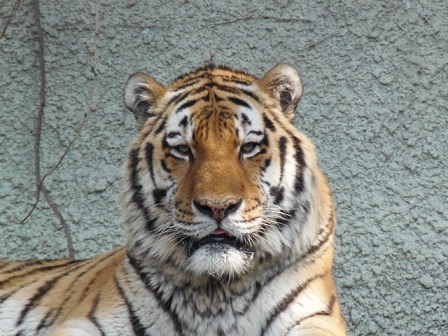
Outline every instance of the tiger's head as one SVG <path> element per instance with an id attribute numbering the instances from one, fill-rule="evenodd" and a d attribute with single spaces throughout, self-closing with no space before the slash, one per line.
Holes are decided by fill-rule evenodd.
<path id="1" fill-rule="evenodd" d="M 240 71 L 218 66 L 208 66 L 182 76 L 166 87 L 144 73 L 137 73 L 129 77 L 124 94 L 126 106 L 134 113 L 140 133 L 132 145 L 126 167 L 125 182 L 121 200 L 130 253 L 150 264 L 164 263 L 195 276 L 212 275 L 219 279 L 238 276 L 255 269 L 268 259 L 275 262 L 276 258 L 298 257 L 311 247 L 318 233 L 318 208 L 321 202 L 316 187 L 319 176 L 313 144 L 292 125 L 293 115 L 302 93 L 302 84 L 298 73 L 291 65 L 279 64 L 260 79 Z"/>

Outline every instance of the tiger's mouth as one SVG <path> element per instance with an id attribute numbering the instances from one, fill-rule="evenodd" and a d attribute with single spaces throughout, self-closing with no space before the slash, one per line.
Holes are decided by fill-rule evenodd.
<path id="1" fill-rule="evenodd" d="M 235 237 L 231 235 L 227 232 L 221 229 L 217 229 L 210 234 L 199 240 L 194 243 L 193 249 L 196 250 L 202 247 L 207 245 L 214 246 L 219 249 L 219 245 L 223 248 L 227 247 L 225 246 L 230 246 L 247 255 L 252 259 L 255 252 L 253 247 L 249 246 Z"/>
<path id="2" fill-rule="evenodd" d="M 236 247 L 236 248 L 242 245 L 235 237 L 231 236 L 227 233 L 222 233 L 218 234 L 211 234 L 203 238 L 196 243 L 197 247 L 200 247 L 205 245 L 214 243 L 223 244 L 227 244 Z"/>

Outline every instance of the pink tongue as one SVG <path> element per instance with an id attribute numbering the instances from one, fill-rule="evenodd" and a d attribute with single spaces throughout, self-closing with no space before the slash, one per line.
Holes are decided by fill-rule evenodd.
<path id="1" fill-rule="evenodd" d="M 212 233 L 211 231 L 211 235 L 217 235 L 226 234 L 228 233 L 224 230 L 220 228 L 215 229 Z"/>

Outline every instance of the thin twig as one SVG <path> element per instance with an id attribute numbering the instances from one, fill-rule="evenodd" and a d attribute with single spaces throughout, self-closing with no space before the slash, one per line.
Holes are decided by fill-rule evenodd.
<path id="1" fill-rule="evenodd" d="M 264 15 L 264 16 L 253 17 L 253 16 L 242 17 L 231 20 L 227 20 L 219 22 L 215 22 L 209 25 L 209 26 L 214 27 L 221 25 L 226 25 L 231 24 L 242 21 L 257 20 L 272 20 L 275 22 L 288 22 L 286 23 L 295 22 L 312 22 L 312 20 L 305 18 L 283 18 L 272 16 L 268 16 Z"/>
<path id="2" fill-rule="evenodd" d="M 78 127 L 78 129 L 75 135 L 69 143 L 61 156 L 55 165 L 45 174 L 44 174 L 37 187 L 37 193 L 35 201 L 32 207 L 28 213 L 19 223 L 20 224 L 21 224 L 25 223 L 32 214 L 36 208 L 39 202 L 40 198 L 40 191 L 44 188 L 43 184 L 47 177 L 53 173 L 61 164 L 65 157 L 68 153 L 70 149 L 73 144 L 78 138 L 80 136 L 86 115 L 85 115 L 83 119 Z M 36 133 L 36 139 L 37 137 L 37 131 Z M 36 128 L 37 130 L 37 125 Z"/>
<path id="3" fill-rule="evenodd" d="M 20 5 L 21 0 L 16 0 L 16 1 L 13 6 L 13 8 L 10 15 L 9 16 L 6 23 L 3 28 L 1 33 L 0 34 L 0 40 L 3 38 L 6 33 L 6 31 L 16 12 Z M 0 8 L 3 7 L 4 2 L 3 0 Z"/>

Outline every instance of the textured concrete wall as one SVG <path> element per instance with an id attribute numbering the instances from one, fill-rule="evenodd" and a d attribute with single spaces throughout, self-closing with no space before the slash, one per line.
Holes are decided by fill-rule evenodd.
<path id="1" fill-rule="evenodd" d="M 240 1 L 114 1 L 99 3 L 98 76 L 92 111 L 88 116 L 81 134 L 60 166 L 45 183 L 71 229 L 77 257 L 87 257 L 122 244 L 120 217 L 117 205 L 121 168 L 129 143 L 135 134 L 133 118 L 124 111 L 121 92 L 128 75 L 142 68 L 165 84 L 179 74 L 211 60 L 243 69 L 260 76 L 278 62 L 289 62 L 300 69 L 305 87 L 304 96 L 299 106 L 297 124 L 316 144 L 320 158 L 336 197 L 339 222 L 337 230 L 337 253 L 335 274 L 344 313 L 351 335 L 448 335 L 448 226 L 447 222 L 448 174 L 447 50 L 448 10 L 445 1 L 311 1 L 244 2 Z M 39 102 L 38 44 L 31 1 L 23 1 L 0 44 L 0 257 L 18 258 L 35 257 L 63 257 L 67 255 L 65 238 L 58 220 L 43 199 L 26 224 L 17 224 L 32 206 L 35 196 L 33 143 L 35 133 L 34 124 Z M 72 1 L 40 0 L 47 72 L 47 100 L 42 138 L 42 173 L 53 166 L 75 134 L 88 107 L 93 83 L 95 12 L 94 1 Z M 15 1 L 2 2 L 0 21 L 2 28 Z"/>

